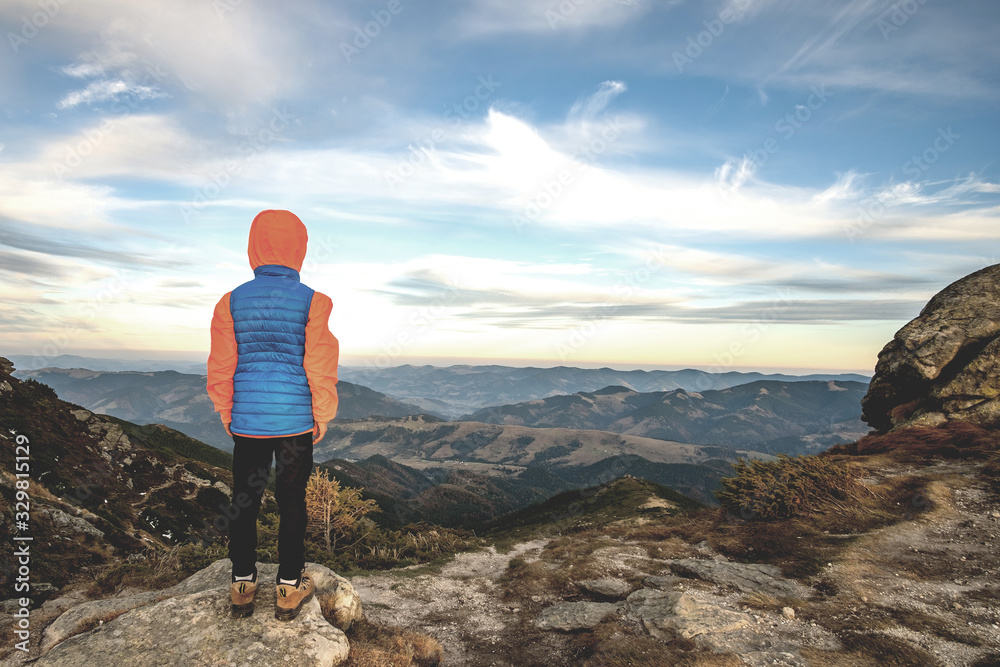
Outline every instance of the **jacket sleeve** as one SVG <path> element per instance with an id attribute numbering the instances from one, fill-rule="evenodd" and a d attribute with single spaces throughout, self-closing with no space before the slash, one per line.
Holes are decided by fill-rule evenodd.
<path id="1" fill-rule="evenodd" d="M 224 423 L 230 423 L 232 419 L 231 414 L 233 402 L 233 378 L 238 358 L 233 319 L 230 310 L 230 293 L 226 293 L 215 306 L 211 327 L 211 349 L 207 365 L 207 387 L 209 396 Z"/>
<path id="2" fill-rule="evenodd" d="M 316 423 L 326 423 L 333 419 L 337 412 L 339 400 L 336 385 L 338 381 L 339 341 L 329 330 L 329 319 L 332 309 L 332 302 L 329 296 L 314 291 L 307 324 L 304 359 L 304 367 L 312 395 L 313 416 Z"/>

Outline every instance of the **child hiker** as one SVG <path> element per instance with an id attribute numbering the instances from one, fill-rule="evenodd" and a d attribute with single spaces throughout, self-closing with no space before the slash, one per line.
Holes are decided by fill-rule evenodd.
<path id="1" fill-rule="evenodd" d="M 211 350 L 208 362 L 208 393 L 234 443 L 231 518 L 229 530 L 229 557 L 232 563 L 231 604 L 234 617 L 252 615 L 257 587 L 257 517 L 274 457 L 279 523 L 275 618 L 290 621 L 313 596 L 314 583 L 305 572 L 304 545 L 307 517 L 305 489 L 313 468 L 313 445 L 321 440 L 338 409 L 337 380 L 339 344 L 327 326 L 332 307 L 331 298 L 300 283 L 299 274 L 306 252 L 307 230 L 299 218 L 286 210 L 266 210 L 255 216 L 249 232 L 248 255 L 255 277 L 224 295 L 215 308 L 211 326 Z"/>

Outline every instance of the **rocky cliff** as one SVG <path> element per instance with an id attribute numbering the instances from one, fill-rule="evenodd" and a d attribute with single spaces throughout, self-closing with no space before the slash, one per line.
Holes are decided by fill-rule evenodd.
<path id="1" fill-rule="evenodd" d="M 917 317 L 900 329 L 881 352 L 868 393 L 862 402 L 864 421 L 881 433 L 902 427 L 939 425 L 947 421 L 963 421 L 990 427 L 1000 426 L 1000 265 L 992 265 L 952 283 L 932 298 Z"/>

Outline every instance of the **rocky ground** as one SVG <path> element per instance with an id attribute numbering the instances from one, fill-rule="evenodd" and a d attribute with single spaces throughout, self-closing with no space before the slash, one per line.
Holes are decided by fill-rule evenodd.
<path id="1" fill-rule="evenodd" d="M 368 620 L 431 636 L 444 646 L 445 665 L 476 667 L 522 667 L 563 665 L 700 666 L 850 666 L 910 665 L 952 667 L 1000 665 L 1000 510 L 997 493 L 979 473 L 983 464 L 964 460 L 911 464 L 876 458 L 865 466 L 865 483 L 873 487 L 892 479 L 920 479 L 919 491 L 900 500 L 901 521 L 863 534 L 826 535 L 844 546 L 812 575 L 795 580 L 782 574 L 781 563 L 735 562 L 703 540 L 652 539 L 643 531 L 668 515 L 645 515 L 581 533 L 573 532 L 460 554 L 444 565 L 412 567 L 351 578 Z M 198 624 L 224 648 L 235 640 L 226 636 L 225 586 L 228 561 L 222 560 L 169 591 L 155 591 L 88 602 L 72 590 L 46 603 L 33 616 L 36 631 L 31 658 L 51 650 L 39 664 L 79 664 L 79 655 L 134 655 L 141 665 L 143 641 L 174 623 L 205 612 L 197 596 L 210 595 L 222 605 Z M 192 600 L 190 611 L 177 605 Z M 315 623 L 325 628 L 317 609 Z"/>
<path id="2" fill-rule="evenodd" d="M 524 661 L 528 652 L 541 661 L 562 650 L 566 642 L 562 636 L 551 636 L 539 645 L 525 646 L 519 637 L 519 627 L 525 622 L 526 610 L 503 599 L 503 590 L 498 581 L 511 559 L 517 557 L 536 558 L 548 540 L 536 540 L 519 544 L 506 553 L 498 553 L 494 547 L 478 552 L 460 554 L 437 573 L 420 566 L 379 574 L 352 578 L 351 582 L 360 595 L 366 616 L 375 621 L 401 626 L 430 635 L 439 641 L 445 649 L 445 664 L 477 666 L 491 665 L 512 667 L 529 664 Z"/>
<path id="3" fill-rule="evenodd" d="M 925 491 L 911 498 L 912 518 L 863 535 L 844 535 L 846 548 L 818 574 L 798 582 L 781 576 L 778 567 L 731 562 L 705 545 L 664 544 L 661 559 L 649 544 L 607 539 L 590 551 L 586 563 L 563 561 L 546 554 L 550 540 L 524 541 L 503 554 L 494 549 L 460 555 L 438 572 L 414 568 L 352 579 L 370 618 L 427 633 L 445 646 L 446 664 L 485 667 L 574 664 L 661 664 L 814 666 L 819 665 L 938 665 L 945 667 L 1000 665 L 1000 606 L 997 576 L 1000 572 L 1000 506 L 995 493 L 977 476 L 977 464 L 940 462 L 923 468 L 892 464 L 869 470 L 872 485 L 887 477 L 918 474 L 929 480 Z M 539 578 L 534 590 L 513 590 L 507 567 L 514 561 L 515 567 L 538 567 L 564 577 L 568 586 L 555 590 Z M 613 663 L 608 650 L 613 644 L 626 654 L 620 663 Z M 594 643 L 607 644 L 595 654 Z M 657 662 L 682 657 L 684 662 Z"/>

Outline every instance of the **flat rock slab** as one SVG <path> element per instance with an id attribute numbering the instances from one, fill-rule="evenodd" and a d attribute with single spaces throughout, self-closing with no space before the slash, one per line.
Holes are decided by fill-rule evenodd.
<path id="1" fill-rule="evenodd" d="M 316 596 L 293 622 L 281 623 L 273 618 L 277 564 L 258 564 L 259 587 L 253 616 L 246 619 L 233 619 L 230 615 L 229 589 L 231 580 L 231 562 L 227 559 L 221 559 L 170 588 L 126 597 L 92 601 L 70 608 L 45 629 L 41 647 L 43 658 L 38 664 L 97 665 L 108 667 L 107 663 L 85 662 L 91 650 L 106 651 L 83 642 L 87 637 L 106 636 L 108 631 L 118 632 L 114 646 L 107 649 L 125 651 L 116 667 L 126 665 L 193 664 L 231 664 L 227 661 L 198 663 L 199 657 L 183 658 L 194 662 L 149 662 L 157 657 L 142 654 L 147 639 L 132 633 L 149 634 L 131 615 L 140 611 L 139 619 L 151 614 L 163 615 L 158 625 L 176 622 L 177 637 L 152 635 L 167 647 L 195 634 L 196 630 L 188 627 L 196 622 L 205 626 L 197 631 L 220 632 L 219 641 L 240 642 L 239 637 L 227 637 L 226 632 L 238 632 L 236 620 L 249 621 L 243 627 L 263 623 L 276 625 L 279 633 L 288 632 L 290 626 L 306 627 L 312 608 L 321 623 L 322 635 L 316 641 L 329 643 L 331 637 L 344 646 L 345 656 L 347 643 L 342 632 L 323 618 L 317 598 L 321 595 L 329 596 L 333 603 L 332 615 L 338 627 L 346 629 L 362 615 L 360 597 L 349 581 L 321 565 L 307 563 L 306 570 L 313 578 L 316 588 Z M 207 609 L 218 603 L 220 611 L 218 616 L 203 616 L 204 611 L 189 601 L 201 595 L 196 601 Z M 76 636 L 83 629 L 93 627 L 106 618 L 113 618 L 91 634 Z M 232 664 L 269 664 L 254 660 L 245 663 L 238 661 Z M 306 647 L 311 641 L 300 637 L 297 641 Z M 130 651 L 137 651 L 135 662 L 130 662 Z M 237 649 L 236 643 L 228 646 L 224 642 L 221 647 Z M 283 660 L 277 664 L 288 665 L 299 664 Z M 307 662 L 301 664 L 340 664 L 321 662 Z M 287 646 L 294 654 L 299 651 L 292 645 Z M 210 635 L 202 638 L 203 642 L 212 641 Z M 43 662 L 50 658 L 61 662 Z M 188 600 L 181 604 L 175 600 Z M 327 629 L 336 631 L 330 635 Z"/>
<path id="2" fill-rule="evenodd" d="M 134 609 L 86 634 L 78 635 L 63 642 L 34 664 L 43 667 L 123 667 L 224 666 L 241 667 L 248 665 L 302 667 L 334 667 L 346 663 L 349 647 L 345 634 L 330 624 L 322 615 L 318 601 L 314 596 L 294 621 L 278 622 L 273 615 L 273 590 L 269 601 L 264 594 L 270 587 L 258 589 L 257 609 L 251 617 L 241 619 L 231 618 L 228 585 L 223 589 L 209 590 L 175 597 Z"/>
<path id="3" fill-rule="evenodd" d="M 541 612 L 535 622 L 536 626 L 544 630 L 572 631 L 592 628 L 601 622 L 607 615 L 616 613 L 621 608 L 621 604 L 586 602 L 565 602 L 548 607 Z"/>
<path id="4" fill-rule="evenodd" d="M 676 636 L 687 640 L 697 636 L 730 632 L 751 626 L 751 619 L 749 615 L 724 609 L 720 606 L 701 601 L 687 593 L 662 591 L 649 589 L 641 589 L 628 596 L 626 611 L 629 616 L 641 622 L 645 628 L 652 636 L 663 639 L 671 639 Z"/>
<path id="5" fill-rule="evenodd" d="M 763 593 L 777 597 L 796 598 L 805 598 L 811 593 L 810 589 L 794 581 L 783 578 L 778 567 L 764 564 L 747 564 L 722 561 L 691 559 L 680 559 L 670 563 L 671 569 L 678 574 L 705 580 L 723 586 L 730 586 L 744 593 Z"/>

